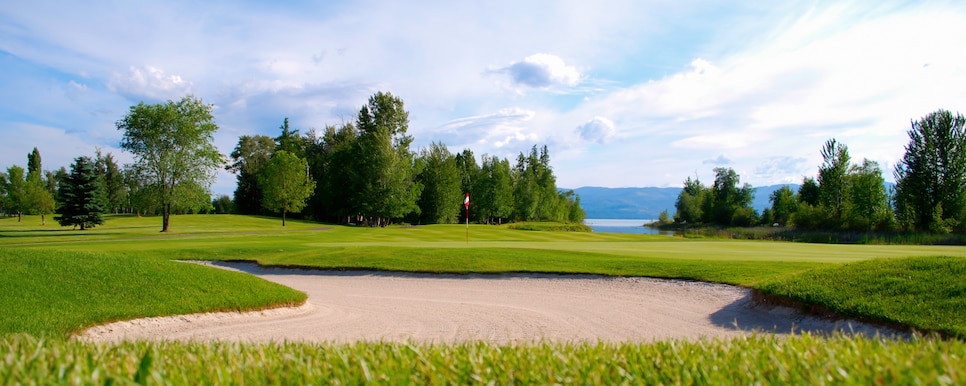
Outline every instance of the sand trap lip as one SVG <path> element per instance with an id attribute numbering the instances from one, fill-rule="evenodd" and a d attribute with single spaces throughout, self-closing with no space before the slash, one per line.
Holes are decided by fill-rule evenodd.
<path id="1" fill-rule="evenodd" d="M 78 339 L 93 341 L 145 340 L 191 340 L 348 342 L 363 341 L 408 341 L 443 343 L 481 340 L 496 343 L 545 341 L 644 342 L 657 340 L 739 336 L 755 332 L 786 334 L 802 331 L 825 333 L 837 331 L 870 335 L 895 333 L 878 327 L 852 321 L 831 321 L 805 315 L 788 308 L 760 306 L 751 301 L 750 290 L 739 287 L 699 282 L 642 278 L 621 278 L 586 275 L 507 274 L 501 275 L 441 275 L 356 271 L 318 271 L 299 269 L 264 268 L 252 263 L 201 262 L 206 265 L 246 272 L 308 293 L 308 301 L 302 306 L 241 313 L 213 313 L 139 319 L 96 326 L 78 335 Z"/>

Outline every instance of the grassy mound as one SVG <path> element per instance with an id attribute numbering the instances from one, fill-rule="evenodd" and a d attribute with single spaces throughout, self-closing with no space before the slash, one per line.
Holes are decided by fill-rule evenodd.
<path id="1" fill-rule="evenodd" d="M 304 303 L 305 294 L 250 275 L 157 258 L 134 258 L 118 254 L 48 250 L 0 248 L 0 311 L 0 333 L 22 333 L 64 337 L 87 326 L 113 321 L 140 317 L 204 312 L 260 309 L 272 305 Z"/>
<path id="2" fill-rule="evenodd" d="M 787 277 L 761 283 L 756 287 L 765 293 L 785 297 L 807 305 L 819 305 L 840 315 L 903 325 L 927 331 L 934 331 L 966 339 L 966 257 L 913 257 L 894 259 L 876 259 L 816 269 Z"/>
<path id="3" fill-rule="evenodd" d="M 539 222 L 522 222 L 520 223 L 514 223 L 506 225 L 507 229 L 534 231 L 572 232 L 592 232 L 592 228 L 590 226 L 580 223 Z"/>

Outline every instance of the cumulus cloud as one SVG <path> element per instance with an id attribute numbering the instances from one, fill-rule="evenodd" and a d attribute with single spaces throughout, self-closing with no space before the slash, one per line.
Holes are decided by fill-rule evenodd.
<path id="1" fill-rule="evenodd" d="M 161 69 L 149 65 L 142 67 L 130 66 L 128 74 L 115 74 L 108 84 L 108 89 L 134 101 L 140 101 L 144 99 L 159 101 L 169 99 L 175 99 L 190 92 L 192 83 L 175 74 L 167 74 Z"/>
<path id="2" fill-rule="evenodd" d="M 584 124 L 577 127 L 576 130 L 580 137 L 587 141 L 604 144 L 610 141 L 616 134 L 616 128 L 614 123 L 609 119 L 597 116 Z"/>
<path id="3" fill-rule="evenodd" d="M 702 164 L 709 164 L 717 166 L 728 165 L 732 163 L 732 161 L 724 156 L 725 155 L 720 155 L 716 157 L 711 159 L 707 159 L 702 161 Z"/>
<path id="4" fill-rule="evenodd" d="M 552 86 L 574 86 L 579 83 L 581 76 L 580 72 L 576 67 L 568 65 L 558 56 L 549 54 L 539 53 L 527 57 L 506 67 L 498 69 L 494 72 L 508 74 L 515 84 L 535 88 L 548 88 Z"/>

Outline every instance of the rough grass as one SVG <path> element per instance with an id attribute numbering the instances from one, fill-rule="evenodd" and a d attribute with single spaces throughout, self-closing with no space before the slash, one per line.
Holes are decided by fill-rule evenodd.
<path id="1" fill-rule="evenodd" d="M 249 275 L 162 259 L 130 257 L 125 254 L 2 248 L 0 252 L 0 333 L 24 333 L 64 337 L 75 331 L 95 324 L 141 317 L 219 311 L 248 310 L 304 302 L 306 294 Z"/>
<path id="2" fill-rule="evenodd" d="M 320 344 L 291 343 L 253 344 L 223 342 L 201 343 L 164 342 L 160 343 L 132 342 L 116 344 L 90 344 L 73 341 L 44 340 L 21 335 L 0 337 L 0 377 L 7 384 L 223 384 L 568 384 L 963 384 L 966 380 L 966 343 L 931 339 L 907 341 L 853 337 L 820 338 L 807 335 L 785 338 L 759 335 L 725 340 L 670 341 L 645 344 L 549 343 L 508 346 L 491 345 L 483 342 L 443 345 L 392 343 Z"/>
<path id="3" fill-rule="evenodd" d="M 819 305 L 840 315 L 908 326 L 927 331 L 936 331 L 966 340 L 966 257 L 916 257 L 897 259 L 877 259 L 817 269 L 791 276 L 762 283 L 756 287 L 766 293 L 782 296 L 807 305 Z"/>

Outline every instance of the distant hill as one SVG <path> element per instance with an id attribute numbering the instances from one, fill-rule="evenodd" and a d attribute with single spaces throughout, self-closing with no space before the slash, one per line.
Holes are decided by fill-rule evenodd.
<path id="1" fill-rule="evenodd" d="M 669 188 L 648 187 L 634 188 L 581 187 L 573 190 L 581 199 L 581 207 L 587 212 L 587 218 L 604 219 L 656 219 L 662 210 L 667 210 L 672 217 L 675 211 L 674 204 L 682 189 L 681 187 Z M 769 197 L 773 191 L 780 189 L 783 185 L 773 185 L 762 187 L 756 187 L 753 207 L 759 212 L 770 206 Z M 797 192 L 799 185 L 789 184 L 793 191 Z"/>

